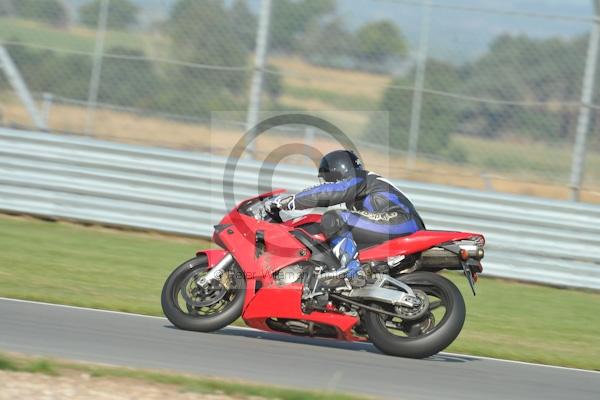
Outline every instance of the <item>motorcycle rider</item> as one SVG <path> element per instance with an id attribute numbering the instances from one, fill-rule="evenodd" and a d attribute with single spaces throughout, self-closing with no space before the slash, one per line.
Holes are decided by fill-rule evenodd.
<path id="1" fill-rule="evenodd" d="M 362 162 L 353 151 L 346 150 L 337 150 L 327 154 L 321 159 L 318 172 L 320 184 L 306 189 L 292 196 L 275 198 L 266 206 L 272 210 L 300 210 L 318 207 L 328 207 L 344 203 L 347 209 L 335 209 L 325 212 L 321 220 L 322 229 L 341 265 L 340 272 L 347 269 L 346 275 L 353 287 L 365 285 L 364 273 L 358 260 L 358 248 L 380 243 L 396 237 L 404 236 L 425 228 L 421 218 L 413 205 L 403 193 L 389 181 L 373 172 L 363 169 Z"/>

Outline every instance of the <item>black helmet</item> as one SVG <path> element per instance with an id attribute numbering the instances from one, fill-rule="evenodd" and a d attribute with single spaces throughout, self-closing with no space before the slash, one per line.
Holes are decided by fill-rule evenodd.
<path id="1" fill-rule="evenodd" d="M 350 178 L 356 176 L 356 171 L 362 170 L 362 162 L 356 155 L 354 152 L 347 150 L 337 150 L 327 154 L 321 159 L 319 167 L 318 177 L 326 182 L 334 182 Z"/>

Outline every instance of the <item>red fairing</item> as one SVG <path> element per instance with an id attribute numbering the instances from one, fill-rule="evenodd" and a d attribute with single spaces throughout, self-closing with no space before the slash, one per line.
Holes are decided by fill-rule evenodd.
<path id="1" fill-rule="evenodd" d="M 299 261 L 308 259 L 310 254 L 304 245 L 303 245 L 290 234 L 291 228 L 281 224 L 275 224 L 255 219 L 238 213 L 236 216 L 232 216 L 229 226 L 215 235 L 231 253 L 238 263 L 243 269 L 247 276 L 258 277 L 269 279 L 274 272 L 283 267 Z M 257 257 L 256 250 L 256 231 L 262 231 L 266 247 L 264 252 Z"/>
<path id="2" fill-rule="evenodd" d="M 232 224 L 215 235 L 224 247 L 229 250 L 244 272 L 246 280 L 246 300 L 244 308 L 246 308 L 249 302 L 254 296 L 257 284 L 261 287 L 269 287 L 273 281 L 273 274 L 283 267 L 306 260 L 310 257 L 310 252 L 297 240 L 289 232 L 294 229 L 282 224 L 275 224 L 253 218 L 233 211 L 220 224 Z M 266 250 L 257 256 L 256 247 L 256 231 L 262 231 Z M 279 300 L 273 299 L 274 303 Z"/>
<path id="3" fill-rule="evenodd" d="M 227 253 L 227 251 L 219 249 L 209 249 L 205 250 L 200 250 L 196 252 L 197 257 L 198 256 L 202 254 L 206 254 L 208 261 L 208 267 L 211 268 L 215 266 L 220 260 L 224 258 Z"/>
<path id="4" fill-rule="evenodd" d="M 266 331 L 273 331 L 266 323 L 266 320 L 272 317 L 297 320 L 301 320 L 321 324 L 329 325 L 335 328 L 338 339 L 354 341 L 365 340 L 354 336 L 351 329 L 359 322 L 358 318 L 344 314 L 333 312 L 322 312 L 314 311 L 309 314 L 304 314 L 301 309 L 302 284 L 293 284 L 279 287 L 274 285 L 260 290 L 247 306 L 242 316 L 245 322 L 251 327 Z"/>
<path id="5" fill-rule="evenodd" d="M 483 236 L 479 234 L 465 232 L 437 231 L 424 230 L 418 231 L 408 236 L 393 239 L 382 244 L 359 251 L 359 258 L 361 262 L 373 260 L 386 260 L 389 256 L 406 255 L 421 252 L 440 244 L 450 242 L 470 239 L 474 237 L 480 237 L 483 241 Z"/>
<path id="6" fill-rule="evenodd" d="M 284 222 L 284 225 L 293 227 L 297 227 L 302 225 L 314 223 L 320 223 L 322 216 L 323 215 L 317 214 L 306 214 L 308 215 L 301 216 Z"/>
<path id="7" fill-rule="evenodd" d="M 325 236 L 321 232 L 317 233 L 311 233 L 302 228 L 304 226 L 314 224 L 320 224 L 322 216 L 321 214 L 308 214 L 303 216 L 295 218 L 291 220 L 286 221 L 282 224 L 298 229 L 302 229 L 305 233 L 309 235 L 314 239 L 321 242 L 326 240 Z"/>

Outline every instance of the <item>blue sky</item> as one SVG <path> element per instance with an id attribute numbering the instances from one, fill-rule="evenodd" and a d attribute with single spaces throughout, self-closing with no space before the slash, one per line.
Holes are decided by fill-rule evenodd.
<path id="1" fill-rule="evenodd" d="M 457 63 L 473 58 L 485 51 L 493 38 L 503 33 L 522 34 L 537 38 L 558 37 L 568 38 L 587 33 L 590 27 L 589 23 L 487 13 L 479 13 L 439 8 L 432 9 L 431 40 L 430 54 Z M 338 7 L 342 16 L 353 26 L 358 26 L 368 21 L 380 19 L 391 19 L 399 25 L 407 37 L 413 49 L 418 45 L 422 13 L 422 7 L 406 4 L 401 1 L 387 0 L 338 0 Z M 593 12 L 591 0 L 434 0 L 435 3 L 515 11 L 544 13 L 578 17 L 590 16 Z"/>
<path id="2" fill-rule="evenodd" d="M 503 33 L 522 34 L 537 38 L 559 37 L 568 38 L 587 33 L 590 27 L 590 23 L 504 15 L 491 13 L 477 13 L 439 8 L 434 8 L 432 12 L 432 21 L 430 55 L 456 63 L 460 63 L 475 58 L 484 52 L 493 38 Z M 339 14 L 350 28 L 356 29 L 367 22 L 384 19 L 389 19 L 395 22 L 405 34 L 413 50 L 417 48 L 423 7 L 408 4 L 402 0 L 337 0 Z M 544 13 L 580 17 L 591 16 L 593 12 L 591 0 L 433 0 L 433 3 L 505 10 Z M 131 0 L 140 6 L 142 21 L 165 18 L 171 6 L 177 0 Z M 66 4 L 71 4 L 75 7 L 90 0 L 67 0 Z M 258 8 L 259 0 L 248 0 L 254 10 Z"/>

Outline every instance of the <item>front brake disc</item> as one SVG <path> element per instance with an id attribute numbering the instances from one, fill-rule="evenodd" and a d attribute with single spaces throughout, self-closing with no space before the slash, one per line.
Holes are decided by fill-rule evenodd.
<path id="1" fill-rule="evenodd" d="M 227 289 L 221 285 L 220 281 L 213 281 L 205 288 L 200 287 L 196 282 L 199 278 L 199 272 L 195 271 L 191 271 L 183 281 L 180 291 L 183 298 L 187 305 L 196 308 L 209 306 L 214 304 L 221 300 L 225 296 Z"/>

